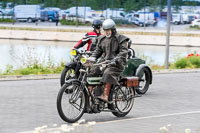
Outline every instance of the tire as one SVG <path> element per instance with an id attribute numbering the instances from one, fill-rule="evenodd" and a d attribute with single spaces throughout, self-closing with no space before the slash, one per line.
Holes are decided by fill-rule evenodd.
<path id="1" fill-rule="evenodd" d="M 149 69 L 145 67 L 143 68 L 142 68 L 138 75 L 135 76 L 139 77 L 139 86 L 140 87 L 136 88 L 136 92 L 139 94 L 145 94 L 148 90 L 150 83 L 150 79 L 151 81 L 150 76 L 151 78 L 150 74 Z M 144 81 L 144 85 L 142 87 L 141 85 Z"/>
<path id="2" fill-rule="evenodd" d="M 60 83 L 62 87 L 66 81 L 67 80 L 71 79 L 72 78 L 76 78 L 71 76 L 72 75 L 67 75 L 67 72 L 71 70 L 73 70 L 75 73 L 75 69 L 73 68 L 65 67 L 62 72 L 61 74 Z"/>
<path id="3" fill-rule="evenodd" d="M 117 95 L 118 90 L 119 92 L 119 87 L 114 88 L 116 89 L 111 90 L 109 97 L 109 101 L 114 101 L 114 103 L 108 105 L 108 108 L 112 110 L 114 110 L 117 112 L 112 112 L 113 115 L 117 117 L 123 117 L 127 115 L 131 110 L 133 106 L 134 102 L 134 100 L 135 92 L 133 88 L 127 87 L 122 87 L 120 88 L 125 88 L 131 92 L 130 94 L 132 95 L 130 99 L 129 98 L 130 105 L 129 105 L 127 110 L 123 112 L 119 110 L 119 108 L 117 104 L 117 102 L 120 102 L 116 100 L 115 99 L 120 95 Z"/>
<path id="4" fill-rule="evenodd" d="M 69 91 L 67 90 L 71 90 L 70 88 L 70 86 L 76 86 L 80 87 L 80 83 L 78 82 L 71 82 L 68 84 L 64 84 L 60 90 L 57 97 L 57 110 L 59 114 L 59 115 L 64 121 L 69 123 L 73 123 L 77 121 L 81 118 L 84 113 L 86 106 L 86 95 L 85 91 L 79 90 L 78 88 L 72 89 L 72 90 L 73 91 Z M 75 101 L 76 104 L 70 103 L 70 100 L 75 100 L 71 98 L 73 97 L 80 98 L 81 98 L 80 103 L 84 105 L 79 108 L 80 109 L 81 109 L 80 113 L 76 116 L 76 114 L 74 118 L 69 118 L 76 113 L 74 109 L 79 110 L 77 109 L 77 104 L 76 102 L 78 101 Z M 68 113 L 71 112 L 71 110 L 69 109 L 63 109 L 66 107 L 61 104 L 64 103 L 67 105 L 65 106 L 73 106 L 72 114 L 67 115 L 64 113 Z M 62 99 L 64 95 L 70 95 L 70 94 L 74 96 L 70 96 L 69 100 L 67 100 L 65 99 L 63 103 L 62 100 Z M 77 93 L 78 95 L 78 96 L 76 95 Z M 75 91 L 78 90 L 80 91 Z M 76 105 L 76 109 L 75 107 Z"/>
<path id="5" fill-rule="evenodd" d="M 34 21 L 30 18 L 28 18 L 27 21 L 29 23 L 33 22 Z"/>
<path id="6" fill-rule="evenodd" d="M 88 21 L 86 21 L 85 24 L 92 24 Z"/>
<path id="7" fill-rule="evenodd" d="M 49 18 L 48 20 L 49 22 L 53 22 L 53 19 Z"/>

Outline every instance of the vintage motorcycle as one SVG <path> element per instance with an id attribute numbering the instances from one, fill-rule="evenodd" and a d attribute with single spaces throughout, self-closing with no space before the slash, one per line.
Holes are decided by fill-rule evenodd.
<path id="1" fill-rule="evenodd" d="M 139 94 L 145 94 L 149 88 L 149 87 L 152 83 L 152 72 L 149 66 L 145 64 L 145 61 L 135 56 L 135 54 L 134 50 L 130 48 L 131 43 L 129 43 L 129 54 L 127 64 L 123 73 L 123 75 L 124 77 L 129 76 L 134 76 L 139 77 L 139 86 L 135 88 L 136 92 Z M 88 52 L 80 51 L 76 49 L 72 49 L 71 51 L 71 55 L 75 58 L 73 58 L 72 62 L 65 64 L 65 67 L 61 74 L 60 82 L 61 86 L 64 85 L 65 82 L 70 79 L 78 78 L 80 73 L 79 71 L 82 67 L 82 65 L 80 61 L 83 55 L 91 55 L 91 52 Z"/>
<path id="2" fill-rule="evenodd" d="M 88 51 L 86 51 L 80 50 L 80 51 L 77 49 L 72 49 L 71 52 L 71 56 L 73 57 L 71 62 L 65 64 L 65 68 L 63 70 L 61 74 L 60 81 L 60 85 L 63 86 L 66 81 L 72 78 L 72 79 L 76 78 L 76 79 L 78 78 L 80 73 L 79 71 L 82 67 L 82 65 L 81 60 L 82 56 L 88 55 L 89 57 L 92 53 Z"/>
<path id="3" fill-rule="evenodd" d="M 83 67 L 79 70 L 80 73 L 78 79 L 76 78 L 72 78 L 66 81 L 66 82 L 61 88 L 58 94 L 57 99 L 57 109 L 60 116 L 64 121 L 71 123 L 75 122 L 81 118 L 84 113 L 99 113 L 104 111 L 105 112 L 112 112 L 112 114 L 118 117 L 123 117 L 127 115 L 133 107 L 135 95 L 135 88 L 139 86 L 139 78 L 134 76 L 129 77 L 125 77 L 121 76 L 118 80 L 120 85 L 112 85 L 109 96 L 109 102 L 107 103 L 97 98 L 99 96 L 103 93 L 104 84 L 99 81 L 103 78 L 100 76 L 96 77 L 90 76 L 90 72 L 93 68 L 98 66 L 101 70 L 106 67 L 108 66 L 110 61 L 106 61 L 101 63 L 94 64 L 89 61 L 87 61 L 87 58 L 82 56 L 83 57 L 79 60 Z M 88 86 L 92 86 L 94 87 L 92 92 L 91 93 L 88 87 Z"/>

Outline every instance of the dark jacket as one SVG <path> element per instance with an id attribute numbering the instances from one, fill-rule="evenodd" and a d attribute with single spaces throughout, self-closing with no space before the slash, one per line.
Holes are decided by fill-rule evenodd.
<path id="1" fill-rule="evenodd" d="M 123 72 L 126 62 L 128 53 L 128 45 L 127 43 L 128 39 L 126 36 L 115 33 L 117 34 L 113 35 L 109 38 L 108 38 L 104 35 L 103 35 L 99 37 L 96 49 L 92 55 L 92 57 L 95 57 L 96 59 L 100 57 L 102 57 L 102 60 L 111 60 L 116 62 L 116 65 L 114 66 L 110 66 L 108 67 L 104 70 L 102 82 L 106 82 L 114 84 L 118 84 L 118 80 L 117 79 L 119 75 L 120 77 L 121 72 Z"/>

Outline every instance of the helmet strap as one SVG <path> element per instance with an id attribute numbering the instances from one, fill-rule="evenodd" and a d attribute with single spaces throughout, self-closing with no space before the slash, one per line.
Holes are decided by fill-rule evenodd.
<path id="1" fill-rule="evenodd" d="M 116 28 L 112 28 L 111 32 L 112 30 L 112 35 L 115 35 L 117 31 L 116 32 Z"/>

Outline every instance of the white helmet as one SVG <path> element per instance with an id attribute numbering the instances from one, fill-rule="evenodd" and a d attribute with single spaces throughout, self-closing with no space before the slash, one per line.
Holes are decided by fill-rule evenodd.
<path id="1" fill-rule="evenodd" d="M 106 19 L 103 23 L 103 29 L 106 30 L 110 29 L 114 29 L 116 24 L 115 23 L 112 19 Z"/>

